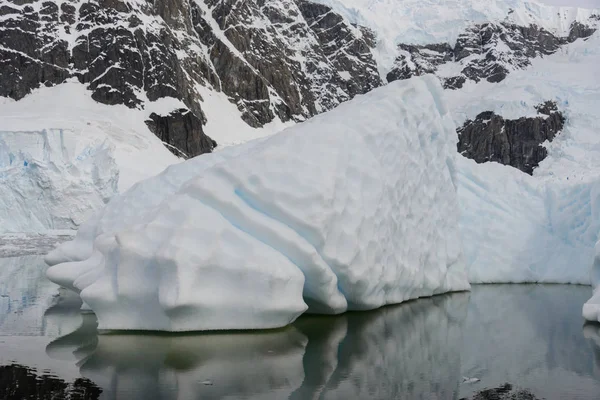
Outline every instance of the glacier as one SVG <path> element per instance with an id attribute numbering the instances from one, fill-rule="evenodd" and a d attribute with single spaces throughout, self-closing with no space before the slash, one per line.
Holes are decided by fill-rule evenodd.
<path id="1" fill-rule="evenodd" d="M 97 316 L 100 330 L 125 329 L 176 331 L 269 328 L 287 325 L 304 312 L 334 314 L 352 310 L 365 310 L 420 297 L 469 289 L 458 227 L 459 216 L 455 184 L 456 154 L 455 126 L 442 98 L 442 88 L 435 77 L 430 76 L 392 84 L 359 97 L 327 113 L 275 135 L 172 166 L 158 176 L 139 183 L 109 203 L 99 215 L 84 224 L 73 242 L 66 243 L 47 255 L 49 280 L 76 291 Z"/>
<path id="2" fill-rule="evenodd" d="M 14 232 L 60 230 L 74 230 L 96 210 L 102 208 L 109 199 L 117 193 L 118 170 L 114 157 L 114 145 L 104 140 L 94 140 L 76 139 L 74 133 L 67 129 L 44 129 L 32 131 L 0 131 L 0 221 L 0 232 Z"/>

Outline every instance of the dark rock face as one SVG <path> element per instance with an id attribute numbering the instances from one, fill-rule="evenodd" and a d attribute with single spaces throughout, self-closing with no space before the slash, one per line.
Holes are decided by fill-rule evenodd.
<path id="1" fill-rule="evenodd" d="M 19 100 L 40 85 L 56 85 L 68 79 L 77 79 L 91 90 L 96 101 L 106 104 L 123 104 L 132 108 L 144 108 L 147 103 L 163 97 L 173 97 L 182 101 L 197 120 L 205 122 L 199 86 L 225 93 L 241 112 L 242 119 L 252 126 L 259 127 L 277 118 L 284 120 L 303 120 L 382 84 L 368 43 L 374 39 L 363 33 L 367 31 L 347 24 L 328 7 L 301 0 L 252 0 L 241 2 L 230 0 L 157 0 L 153 2 L 112 0 L 67 0 L 58 4 L 50 0 L 5 0 L 0 10 L 3 19 L 0 38 L 0 95 Z M 178 143 L 177 148 L 190 156 L 210 151 L 212 140 L 195 127 L 195 139 L 173 137 L 184 130 L 177 129 L 169 134 L 169 140 Z"/>
<path id="2" fill-rule="evenodd" d="M 462 400 L 528 400 L 542 400 L 538 397 L 528 390 L 515 388 L 510 383 L 506 383 L 496 388 L 484 389 L 474 394 L 473 397 L 459 399 Z"/>
<path id="3" fill-rule="evenodd" d="M 394 68 L 387 74 L 386 78 L 389 83 L 395 80 L 407 79 L 413 76 L 418 76 L 436 72 L 438 66 L 454 59 L 454 51 L 450 44 L 438 44 L 419 46 L 401 44 L 398 46 L 401 54 L 396 60 Z"/>
<path id="4" fill-rule="evenodd" d="M 329 7 L 304 0 L 297 0 L 298 6 L 310 29 L 314 32 L 325 57 L 337 72 L 331 79 L 346 92 L 350 98 L 358 94 L 365 93 L 381 85 L 382 82 L 377 71 L 377 67 L 370 50 L 375 44 L 375 34 L 366 27 L 359 30 L 360 34 L 346 24 L 341 16 L 333 12 Z"/>
<path id="5" fill-rule="evenodd" d="M 536 107 L 540 116 L 531 118 L 523 117 L 516 120 L 508 120 L 490 111 L 480 113 L 475 120 L 468 120 L 457 131 L 459 136 L 458 151 L 465 156 L 474 160 L 478 163 L 493 161 L 512 166 L 528 174 L 532 174 L 534 170 L 547 155 L 547 150 L 540 145 L 547 140 L 551 141 L 564 128 L 565 118 L 557 108 L 556 103 L 549 101 Z"/>
<path id="6" fill-rule="evenodd" d="M 161 116 L 155 113 L 152 113 L 146 123 L 149 128 L 158 138 L 162 140 L 170 151 L 177 156 L 187 159 L 192 155 L 207 153 L 211 152 L 217 145 L 217 143 L 204 134 L 202 128 L 202 121 L 198 118 L 190 111 L 186 109 L 179 109 L 166 116 Z"/>
<path id="7" fill-rule="evenodd" d="M 504 80 L 511 70 L 527 68 L 531 63 L 532 58 L 552 54 L 562 46 L 581 38 L 586 38 L 592 35 L 596 29 L 578 22 L 572 23 L 568 37 L 559 37 L 544 29 L 533 25 L 525 27 L 503 22 L 504 23 L 488 23 L 473 25 L 460 35 L 454 47 L 447 43 L 419 46 L 399 44 L 400 54 L 387 77 L 388 82 L 436 72 L 441 65 L 452 62 L 458 63 L 462 73 L 455 76 L 445 76 L 441 78 L 446 89 L 460 89 L 468 79 L 477 82 L 484 80 L 495 83 Z"/>
<path id="8" fill-rule="evenodd" d="M 69 383 L 59 378 L 48 375 L 39 375 L 33 370 L 17 364 L 0 366 L 0 399 L 9 400 L 20 400 L 24 399 L 39 400 L 69 399 L 78 400 L 94 400 L 99 398 L 102 390 L 88 379 L 80 378 L 76 379 L 73 383 Z"/>

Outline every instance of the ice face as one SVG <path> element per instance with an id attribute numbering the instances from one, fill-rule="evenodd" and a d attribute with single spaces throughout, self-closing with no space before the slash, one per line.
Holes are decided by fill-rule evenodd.
<path id="1" fill-rule="evenodd" d="M 494 163 L 477 165 L 471 160 L 459 159 L 457 181 L 461 218 L 460 223 L 470 283 L 528 283 L 532 282 L 590 284 L 589 267 L 594 255 L 594 247 L 600 227 L 598 200 L 600 181 L 573 185 L 552 181 L 542 181 L 509 167 Z"/>
<path id="2" fill-rule="evenodd" d="M 414 298 L 469 288 L 464 269 L 458 225 L 458 208 L 454 183 L 456 135 L 454 125 L 442 101 L 441 86 L 433 76 L 388 85 L 272 137 L 174 166 L 156 178 L 141 183 L 109 204 L 100 217 L 86 225 L 74 243 L 64 245 L 47 257 L 49 279 L 78 291 L 98 317 L 100 329 L 139 329 L 171 331 L 266 328 L 285 326 L 306 310 L 318 313 L 340 313 L 350 309 L 369 309 Z"/>
<path id="3" fill-rule="evenodd" d="M 52 229 L 75 229 L 96 210 L 102 208 L 111 196 L 116 195 L 119 172 L 113 155 L 114 147 L 109 142 L 85 138 L 78 138 L 75 133 L 67 129 L 47 129 L 27 131 L 5 131 L 0 129 L 0 219 L 0 232 L 21 232 L 42 231 Z"/>

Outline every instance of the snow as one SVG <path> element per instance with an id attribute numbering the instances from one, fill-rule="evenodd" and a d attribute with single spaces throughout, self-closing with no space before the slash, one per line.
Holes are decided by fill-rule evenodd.
<path id="1" fill-rule="evenodd" d="M 68 146 L 77 147 L 82 145 L 78 141 L 84 142 L 97 140 L 105 141 L 113 148 L 114 158 L 119 170 L 119 192 L 128 189 L 133 183 L 161 172 L 165 167 L 178 161 L 147 128 L 144 122 L 152 111 L 130 109 L 122 105 L 105 105 L 98 103 L 91 98 L 91 92 L 86 90 L 84 85 L 74 81 L 70 81 L 53 87 L 43 87 L 35 90 L 23 99 L 16 101 L 0 97 L 0 118 L 3 134 L 10 132 L 61 130 L 70 132 Z M 157 111 L 165 109 L 164 102 L 158 103 Z"/>
<path id="2" fill-rule="evenodd" d="M 240 112 L 235 104 L 231 102 L 227 96 L 222 92 L 217 91 L 201 85 L 196 85 L 196 91 L 203 97 L 202 110 L 206 117 L 207 121 L 203 129 L 206 134 L 217 141 L 218 146 L 214 151 L 219 151 L 224 148 L 234 145 L 241 144 L 253 139 L 269 136 L 293 125 L 294 121 L 283 122 L 277 117 L 271 122 L 260 128 L 254 128 L 245 123 L 239 116 Z"/>
<path id="3" fill-rule="evenodd" d="M 130 109 L 122 105 L 104 105 L 94 101 L 85 86 L 74 80 L 52 87 L 41 87 L 19 101 L 0 97 L 0 189 L 3 194 L 0 199 L 0 232 L 45 232 L 58 229 L 76 229 L 105 205 L 114 195 L 125 191 L 137 182 L 160 173 L 168 166 L 180 162 L 148 128 L 144 122 L 152 112 L 164 115 L 185 106 L 179 99 L 161 98 L 154 102 L 144 100 L 144 109 Z M 230 145 L 273 134 L 292 124 L 276 120 L 260 129 L 251 128 L 239 118 L 240 112 L 223 93 L 199 86 L 198 90 L 203 96 L 203 111 L 208 118 L 205 133 L 218 141 L 217 151 Z"/>
<path id="4" fill-rule="evenodd" d="M 45 258 L 51 266 L 47 274 L 52 281 L 77 291 L 98 317 L 100 329 L 123 329 L 175 331 L 268 328 L 287 325 L 305 311 L 328 314 L 367 309 L 445 292 L 468 289 L 458 230 L 458 208 L 454 183 L 456 134 L 453 121 L 441 99 L 443 91 L 437 79 L 431 76 L 390 84 L 276 135 L 207 155 L 171 167 L 156 177 L 140 183 L 108 204 L 98 217 L 84 224 L 74 241 L 60 247 Z"/>

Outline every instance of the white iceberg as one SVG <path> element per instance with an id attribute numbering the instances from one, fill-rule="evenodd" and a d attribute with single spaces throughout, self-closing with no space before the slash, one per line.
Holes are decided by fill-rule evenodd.
<path id="1" fill-rule="evenodd" d="M 77 291 L 98 317 L 99 328 L 173 331 L 268 328 L 287 325 L 305 311 L 334 314 L 350 310 L 363 310 L 445 292 L 468 289 L 458 226 L 458 203 L 453 179 L 456 157 L 456 135 L 453 121 L 441 100 L 442 88 L 434 76 L 391 84 L 269 138 L 194 159 L 170 168 L 155 178 L 142 182 L 111 202 L 98 217 L 83 226 L 74 242 L 65 244 L 47 256 L 49 279 Z"/>

